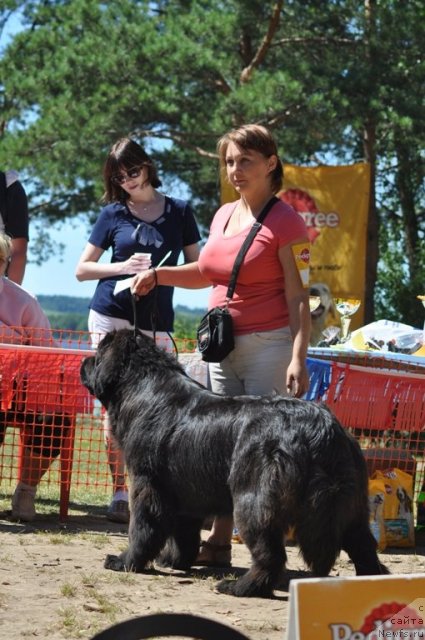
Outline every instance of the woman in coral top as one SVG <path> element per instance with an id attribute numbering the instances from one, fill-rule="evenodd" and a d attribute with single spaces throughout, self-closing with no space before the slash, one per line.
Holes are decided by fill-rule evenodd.
<path id="1" fill-rule="evenodd" d="M 209 363 L 211 386 L 214 392 L 233 396 L 245 394 L 262 395 L 275 391 L 300 397 L 307 391 L 309 383 L 306 361 L 310 330 L 308 281 L 303 283 L 298 270 L 295 255 L 304 248 L 303 256 L 308 255 L 309 242 L 304 221 L 289 205 L 280 200 L 271 208 L 244 259 L 239 272 L 234 295 L 229 304 L 234 326 L 235 348 L 221 363 Z M 161 267 L 155 271 L 151 269 L 135 276 L 132 286 L 132 293 L 145 296 L 156 284 L 179 286 L 187 288 L 200 288 L 213 285 L 208 307 L 225 306 L 227 288 L 235 258 L 254 221 L 270 198 L 281 189 L 283 172 L 275 141 L 266 127 L 252 124 L 228 132 L 218 141 L 218 151 L 221 163 L 226 169 L 228 181 L 241 196 L 237 201 L 223 205 L 216 213 L 211 225 L 209 237 L 196 263 L 175 267 Z M 233 524 L 230 518 L 216 518 L 207 541 L 202 542 L 197 564 L 205 566 L 229 566 L 231 559 L 231 537 Z"/>

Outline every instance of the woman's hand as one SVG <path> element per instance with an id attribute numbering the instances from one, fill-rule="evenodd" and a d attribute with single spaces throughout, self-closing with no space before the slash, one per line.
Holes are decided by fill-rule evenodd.
<path id="1" fill-rule="evenodd" d="M 133 254 L 127 260 L 120 262 L 98 263 L 104 252 L 103 249 L 88 242 L 78 262 L 75 274 L 79 281 L 83 281 L 97 279 L 101 279 L 119 276 L 132 276 L 149 268 L 151 263 L 150 254 Z"/>
<path id="2" fill-rule="evenodd" d="M 133 275 L 138 274 L 144 271 L 149 268 L 151 263 L 150 256 L 146 254 L 140 254 L 136 253 L 131 255 L 127 260 L 122 263 L 123 267 L 122 274 Z"/>
<path id="3" fill-rule="evenodd" d="M 309 293 L 301 279 L 294 257 L 291 245 L 286 245 L 279 250 L 279 256 L 285 278 L 285 292 L 289 314 L 289 322 L 293 339 L 292 359 L 287 369 L 286 384 L 288 394 L 298 398 L 302 396 L 309 390 L 309 376 L 306 362 L 311 326 L 311 316 L 309 306 Z M 308 243 L 308 238 L 295 239 L 294 244 Z"/>
<path id="4" fill-rule="evenodd" d="M 293 357 L 287 369 L 286 381 L 287 393 L 293 397 L 300 398 L 309 390 L 309 373 L 305 361 L 301 361 Z"/>
<path id="5" fill-rule="evenodd" d="M 130 286 L 131 292 L 133 295 L 144 296 L 146 295 L 156 286 L 157 282 L 156 274 L 154 269 L 148 269 L 136 275 L 133 279 Z"/>

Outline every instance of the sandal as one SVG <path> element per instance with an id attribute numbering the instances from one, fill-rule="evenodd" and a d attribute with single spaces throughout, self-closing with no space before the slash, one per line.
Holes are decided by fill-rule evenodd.
<path id="1" fill-rule="evenodd" d="M 202 541 L 200 545 L 200 550 L 196 559 L 193 565 L 212 567 L 231 567 L 231 544 L 221 545 L 214 544 L 207 541 Z"/>

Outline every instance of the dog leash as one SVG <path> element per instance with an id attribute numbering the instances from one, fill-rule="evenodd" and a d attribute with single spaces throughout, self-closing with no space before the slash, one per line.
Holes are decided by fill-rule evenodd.
<path id="1" fill-rule="evenodd" d="M 153 290 L 152 308 L 150 316 L 151 324 L 151 328 L 153 336 L 153 340 L 156 342 L 157 322 L 162 320 L 158 311 L 157 290 L 157 284 Z M 133 314 L 134 334 L 135 338 L 141 330 L 138 325 L 137 314 L 137 303 L 140 299 L 137 294 L 132 294 L 132 306 Z M 171 333 L 167 330 L 165 330 L 173 345 L 176 359 L 178 359 L 178 350 L 177 345 Z"/>

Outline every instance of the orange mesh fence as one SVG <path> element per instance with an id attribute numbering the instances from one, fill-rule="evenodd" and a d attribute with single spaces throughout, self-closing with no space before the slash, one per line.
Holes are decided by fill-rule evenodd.
<path id="1" fill-rule="evenodd" d="M 22 328 L 16 327 L 0 338 L 0 447 L 1 498 L 7 508 L 16 483 L 30 471 L 36 478 L 47 468 L 37 491 L 38 505 L 43 502 L 56 511 L 58 502 L 61 517 L 66 517 L 70 503 L 74 510 L 86 511 L 99 505 L 104 509 L 112 493 L 112 479 L 106 456 L 101 406 L 80 383 L 79 371 L 82 359 L 92 353 L 92 336 L 87 332 L 65 331 L 38 331 L 30 338 Z M 335 413 L 343 425 L 353 433 L 364 449 L 370 471 L 384 467 L 399 467 L 416 475 L 416 486 L 420 488 L 423 477 L 423 450 L 425 446 L 425 368 L 415 364 L 413 370 L 392 369 L 376 367 L 330 362 L 328 370 L 317 361 L 310 360 L 310 373 L 312 384 L 309 400 L 322 399 Z M 177 340 L 180 361 L 190 376 L 207 386 L 207 366 L 196 351 L 196 341 Z M 36 343 L 29 346 L 25 343 L 32 339 Z"/>
<path id="2" fill-rule="evenodd" d="M 35 346 L 20 344 L 29 338 L 17 328 L 13 328 L 13 334 L 2 338 L 13 339 L 14 344 L 0 344 L 0 440 L 3 445 L 0 450 L 0 463 L 2 491 L 12 490 L 18 480 L 28 483 L 37 483 L 47 467 L 47 473 L 43 478 L 43 486 L 53 484 L 60 501 L 60 514 L 65 518 L 68 508 L 72 477 L 73 464 L 78 461 L 79 454 L 76 450 L 76 437 L 80 437 L 85 416 L 89 424 L 93 420 L 95 401 L 81 384 L 79 374 L 82 357 L 89 353 L 87 335 L 75 333 L 72 340 L 68 331 L 64 340 L 56 333 L 35 330 Z M 68 348 L 61 347 L 62 341 Z M 45 494 L 50 495 L 48 486 Z"/>
<path id="3" fill-rule="evenodd" d="M 11 495 L 18 480 L 36 482 L 46 468 L 37 492 L 38 503 L 43 502 L 55 509 L 58 500 L 60 516 L 65 519 L 71 501 L 74 508 L 108 503 L 112 492 L 112 478 L 107 459 L 103 427 L 103 412 L 99 402 L 93 398 L 81 383 L 79 374 L 82 358 L 94 354 L 91 345 L 97 342 L 99 336 L 91 336 L 88 332 L 32 330 L 31 335 L 22 327 L 13 327 L 0 334 L 0 445 L 0 465 L 1 493 L 7 510 Z M 194 341 L 178 340 L 179 358 L 189 375 L 207 385 L 207 367 L 197 357 Z M 169 349 L 173 346 L 167 339 L 162 346 Z M 32 340 L 36 344 L 26 345 L 27 340 Z"/>

